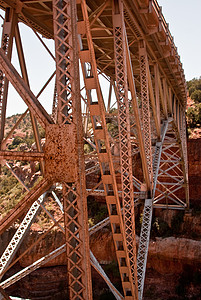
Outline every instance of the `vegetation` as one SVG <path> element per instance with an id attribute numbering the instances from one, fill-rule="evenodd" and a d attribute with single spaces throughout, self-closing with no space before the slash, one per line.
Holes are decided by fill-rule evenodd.
<path id="1" fill-rule="evenodd" d="M 25 194 L 25 190 L 22 185 L 18 181 L 12 174 L 6 166 L 1 166 L 0 187 L 0 200 L 1 218 L 5 216 L 20 200 Z M 18 151 L 23 147 L 23 150 L 27 150 L 31 148 L 32 144 L 35 142 L 32 127 L 31 121 L 30 114 L 27 114 L 21 121 L 15 130 L 12 137 L 10 144 L 8 145 L 8 149 Z M 29 162 L 23 161 L 15 161 L 10 164 L 12 168 L 16 169 L 18 175 L 30 189 L 32 187 L 36 181 L 41 179 L 39 175 L 35 176 L 31 180 L 32 173 L 34 169 L 34 173 L 35 172 L 39 171 L 39 162 L 34 162 L 35 167 L 31 170 Z M 21 116 L 20 114 L 16 114 L 7 118 L 5 126 L 5 134 L 8 134 L 13 127 Z M 45 137 L 45 132 L 43 128 L 38 124 L 39 133 L 41 138 Z"/>
<path id="2" fill-rule="evenodd" d="M 193 128 L 200 127 L 201 123 L 201 103 L 197 103 L 199 104 L 195 104 L 194 107 L 192 107 L 188 108 L 187 113 L 187 120 L 189 128 Z"/>
<path id="3" fill-rule="evenodd" d="M 201 77 L 199 79 L 195 78 L 194 78 L 191 80 L 187 82 L 187 86 L 189 93 L 190 98 L 196 102 L 194 103 L 201 103 Z"/>
<path id="4" fill-rule="evenodd" d="M 88 206 L 89 222 L 89 226 L 91 227 L 96 224 L 103 220 L 104 219 L 108 216 L 108 212 L 107 209 L 106 204 L 103 203 L 103 204 L 98 203 L 93 196 L 88 196 L 88 201 L 87 199 Z"/>
<path id="5" fill-rule="evenodd" d="M 187 86 L 189 93 L 190 98 L 195 101 L 193 106 L 188 108 L 187 112 L 187 116 L 188 132 L 190 134 L 194 128 L 199 128 L 201 125 L 201 77 L 198 79 L 195 78 L 187 82 Z"/>
<path id="6" fill-rule="evenodd" d="M 12 142 L 8 147 L 10 150 L 13 149 L 17 150 L 19 145 L 23 143 L 24 143 L 30 148 L 33 143 L 35 142 L 31 121 L 30 114 L 27 114 L 22 120 L 14 132 L 14 137 Z M 21 116 L 20 114 L 16 114 L 16 115 L 11 116 L 6 119 L 5 133 L 8 134 L 20 117 Z M 45 136 L 45 131 L 38 122 L 38 129 L 40 137 L 40 138 L 44 138 Z"/>
<path id="7" fill-rule="evenodd" d="M 24 190 L 22 186 L 12 174 L 9 172 L 5 166 L 3 167 L 2 168 L 2 173 L 0 183 L 0 203 L 1 217 L 5 216 L 8 212 L 11 209 L 18 203 L 21 198 L 23 190 Z"/>

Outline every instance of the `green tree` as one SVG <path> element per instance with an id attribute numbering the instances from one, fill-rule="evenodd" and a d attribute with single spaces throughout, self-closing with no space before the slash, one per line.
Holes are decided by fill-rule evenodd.
<path id="1" fill-rule="evenodd" d="M 196 102 L 194 103 L 201 103 L 201 76 L 198 80 L 198 78 L 194 78 L 191 80 L 187 82 L 187 87 L 189 92 L 189 96 Z"/>
<path id="2" fill-rule="evenodd" d="M 191 99 L 195 101 L 196 102 L 197 102 L 201 103 L 201 90 L 196 90 L 198 89 L 194 90 L 194 91 L 191 95 Z"/>
<path id="3" fill-rule="evenodd" d="M 188 108 L 187 113 L 187 122 L 189 127 L 192 128 L 199 127 L 201 124 L 201 103 L 197 104 L 195 104 L 195 107 L 192 107 Z"/>

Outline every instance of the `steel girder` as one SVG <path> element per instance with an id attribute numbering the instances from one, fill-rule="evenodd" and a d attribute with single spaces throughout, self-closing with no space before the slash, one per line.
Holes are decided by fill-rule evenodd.
<path id="1" fill-rule="evenodd" d="M 118 114 L 119 139 L 120 149 L 121 180 L 122 184 L 122 196 L 123 214 L 127 245 L 132 277 L 135 287 L 135 297 L 137 300 L 137 275 L 136 252 L 135 230 L 134 207 L 133 187 L 132 176 L 132 162 L 131 149 L 130 126 L 129 106 L 128 97 L 128 82 L 127 75 L 126 52 L 126 48 L 125 44 L 126 40 L 124 19 L 123 14 L 123 4 L 120 2 L 113 2 L 113 23 L 114 45 L 114 51 L 116 79 Z"/>
<path id="2" fill-rule="evenodd" d="M 94 267 L 104 279 L 117 299 L 142 299 L 153 207 L 185 209 L 189 207 L 187 154 L 185 123 L 185 83 L 180 63 L 178 63 L 179 76 L 173 69 L 178 58 L 172 38 L 156 1 L 150 1 L 148 6 L 142 1 L 106 1 L 100 5 L 88 0 L 73 1 L 69 0 L 40 2 L 34 1 L 37 7 L 32 7 L 32 1 L 24 4 L 20 2 L 14 7 L 11 1 L 5 0 L 2 5 L 6 11 L 0 56 L 2 80 L 0 104 L 1 122 L 1 143 L 0 160 L 13 160 L 40 161 L 43 178 L 36 186 L 27 193 L 17 205 L 0 223 L 1 234 L 28 210 L 28 213 L 1 258 L 2 275 L 17 261 L 11 262 L 18 247 L 25 236 L 39 208 L 36 200 L 54 184 L 62 188 L 62 197 L 63 205 L 56 199 L 64 214 L 64 227 L 60 224 L 63 218 L 57 220 L 40 204 L 54 223 L 49 230 L 56 225 L 65 233 L 66 244 L 53 251 L 2 284 L 4 288 L 65 251 L 67 259 L 69 294 L 70 299 L 92 299 L 90 264 Z M 49 37 L 54 37 L 55 45 L 56 81 L 53 99 L 53 110 L 51 118 L 30 89 L 26 67 L 17 20 L 21 20 L 31 27 Z M 93 229 L 98 230 L 110 222 L 112 231 L 124 296 L 116 290 L 90 251 L 89 246 L 87 207 L 86 196 L 91 193 L 105 196 L 109 217 Z M 6 137 L 4 133 L 8 84 L 9 80 L 27 105 L 31 113 L 33 130 L 37 147 L 36 152 L 10 151 L 6 148 L 7 141 L 27 112 L 22 115 Z M 134 204 L 144 203 L 143 220 L 137 261 L 135 246 Z M 18 73 L 11 63 L 12 42 L 15 36 L 22 77 Z M 98 171 L 102 174 L 100 182 L 90 190 L 86 190 L 85 177 Z M 107 111 L 101 87 L 100 73 L 109 81 Z M 41 148 L 36 119 L 46 131 L 46 140 L 45 151 Z M 83 137 L 95 150 L 84 157 L 83 146 Z M 108 129 L 109 120 L 118 127 L 118 131 L 114 136 Z M 79 59 L 82 67 L 84 86 L 80 89 Z M 82 125 L 81 99 L 86 107 L 83 116 L 85 122 L 83 134 Z M 134 166 L 137 160 L 142 174 L 140 176 Z M 41 90 L 42 92 L 54 75 L 55 71 Z M 92 161 L 94 165 L 85 169 L 85 165 Z M 121 175 L 121 184 L 117 182 L 119 171 Z M 113 101 L 113 92 L 116 96 L 117 105 Z M 89 119 L 92 124 L 92 130 L 88 129 Z M 118 113 L 110 113 L 113 106 Z M 171 53 L 167 52 L 171 44 Z M 164 33 L 166 40 L 164 44 Z"/>

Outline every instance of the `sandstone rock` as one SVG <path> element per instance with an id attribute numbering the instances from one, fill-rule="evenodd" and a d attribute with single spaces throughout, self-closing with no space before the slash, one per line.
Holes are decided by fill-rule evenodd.
<path id="1" fill-rule="evenodd" d="M 184 265 L 196 265 L 196 264 L 201 266 L 201 241 L 197 241 L 189 239 L 169 237 L 164 239 L 161 238 L 157 238 L 156 241 L 151 241 L 149 247 L 149 252 L 148 267 L 151 267 L 159 272 L 163 274 L 167 273 L 169 274 L 178 273 L 182 273 Z"/>

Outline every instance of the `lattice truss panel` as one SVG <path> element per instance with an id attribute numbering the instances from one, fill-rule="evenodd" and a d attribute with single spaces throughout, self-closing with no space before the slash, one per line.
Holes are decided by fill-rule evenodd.
<path id="1" fill-rule="evenodd" d="M 115 55 L 116 84 L 117 90 L 118 115 L 119 131 L 120 154 L 121 174 L 122 190 L 123 212 L 127 245 L 129 254 L 129 260 L 130 260 L 132 276 L 136 286 L 137 286 L 137 276 L 136 253 L 135 231 L 134 208 L 133 190 L 132 173 L 131 139 L 130 136 L 130 118 L 128 96 L 127 75 L 126 56 L 125 39 L 126 41 L 125 32 L 123 14 L 123 8 L 121 3 L 114 5 L 113 12 L 114 43 Z M 119 10 L 121 13 L 114 13 Z"/>
<path id="2" fill-rule="evenodd" d="M 144 41 L 141 40 L 139 44 L 139 54 L 140 72 L 141 92 L 142 112 L 142 117 L 143 129 L 144 137 L 145 151 L 147 159 L 148 165 L 148 169 L 151 182 L 152 180 L 153 173 L 152 168 L 152 155 L 151 138 L 151 134 L 150 113 L 149 100 L 148 79 L 148 60 L 146 52 L 145 45 Z"/>
<path id="3" fill-rule="evenodd" d="M 0 158 L 3 169 L 7 168 L 18 181 L 26 192 L 18 204 L 0 221 L 0 235 L 12 225 L 18 227 L 15 233 L 4 249 L 0 262 L 1 288 L 5 289 L 30 273 L 65 252 L 67 264 L 67 282 L 69 299 L 92 299 L 91 264 L 105 281 L 116 299 L 142 299 L 151 226 L 152 212 L 155 207 L 184 209 L 189 207 L 187 155 L 185 119 L 185 104 L 165 74 L 166 70 L 155 55 L 151 44 L 142 30 L 128 1 L 107 1 L 100 3 L 82 0 L 55 0 L 35 3 L 36 7 L 32 7 L 32 2 L 6 8 L 0 53 L 0 111 L 1 145 Z M 56 69 L 36 96 L 31 92 L 18 24 L 19 18 L 31 28 L 56 62 Z M 89 236 L 110 223 L 122 286 L 123 295 L 114 287 L 89 248 Z M 5 280 L 4 274 L 38 244 L 55 227 L 63 233 L 65 243 L 30 265 Z M 10 151 L 6 146 L 8 141 L 29 110 L 36 144 L 36 151 Z M 4 134 L 8 87 L 8 81 L 14 87 L 28 107 L 7 135 Z M 32 188 L 24 183 L 13 167 L 15 160 L 40 163 L 42 179 Z M 88 229 L 87 195 L 105 198 L 109 217 Z M 33 223 L 38 222 L 41 215 L 46 215 L 50 221 L 50 227 L 46 228 L 38 240 L 27 248 L 19 257 L 15 255 L 22 244 L 26 243 L 26 237 Z M 55 87 L 52 95 L 53 101 L 51 117 L 37 99 L 55 76 Z M 143 205 L 143 218 L 138 253 L 136 254 L 134 205 Z M 18 73 L 11 62 L 13 39 L 16 43 L 22 77 Z M 54 39 L 55 47 L 55 58 L 36 31 Z M 155 0 L 149 3 L 149 15 L 154 9 L 159 16 L 159 21 L 167 28 Z M 45 149 L 41 147 L 38 123 L 45 131 Z M 86 186 L 86 178 L 99 175 L 98 184 Z M 90 146 L 90 153 L 84 155 L 83 141 Z M 57 208 L 58 214 L 49 211 L 50 204 Z M 152 27 L 149 34 L 155 34 Z"/>
<path id="4" fill-rule="evenodd" d="M 177 136 L 173 122 L 169 124 L 168 131 L 165 138 L 163 145 L 161 158 L 158 173 L 158 177 L 156 187 L 156 193 L 154 201 L 154 205 L 161 207 L 167 207 L 172 205 L 176 208 L 184 208 L 188 205 L 183 200 L 185 197 L 183 193 L 186 191 L 182 188 L 186 185 L 186 181 L 185 174 L 183 168 L 183 158 L 181 154 L 181 148 L 178 143 Z"/>

